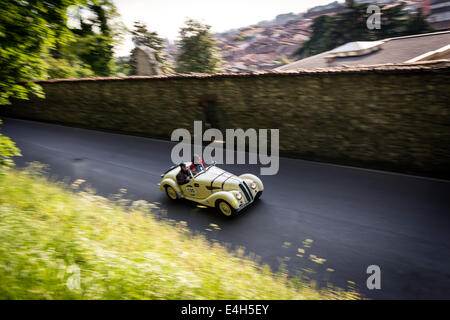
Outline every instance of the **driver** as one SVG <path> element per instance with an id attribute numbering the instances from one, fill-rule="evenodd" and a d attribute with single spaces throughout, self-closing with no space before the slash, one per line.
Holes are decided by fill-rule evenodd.
<path id="1" fill-rule="evenodd" d="M 187 184 L 190 180 L 190 176 L 189 171 L 185 163 L 181 163 L 180 166 L 181 169 L 179 173 L 177 174 L 176 179 L 178 184 L 181 185 Z"/>
<path id="2" fill-rule="evenodd" d="M 195 154 L 194 155 L 192 159 L 192 162 L 189 168 L 192 172 L 194 175 L 204 170 L 205 167 L 206 169 L 206 165 L 199 155 Z"/>

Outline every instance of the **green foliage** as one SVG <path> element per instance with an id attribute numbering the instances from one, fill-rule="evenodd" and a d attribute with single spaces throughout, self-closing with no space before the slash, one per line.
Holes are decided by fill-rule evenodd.
<path id="1" fill-rule="evenodd" d="M 54 58 L 48 55 L 43 61 L 44 66 L 47 70 L 47 77 L 51 79 L 70 78 L 86 78 L 95 76 L 94 72 L 87 66 L 79 60 L 72 61 L 63 58 L 59 59 Z"/>
<path id="2" fill-rule="evenodd" d="M 410 34 L 417 34 L 426 33 L 434 31 L 434 29 L 428 22 L 422 11 L 423 10 L 419 10 L 417 14 L 411 14 L 409 17 L 407 24 L 407 33 Z"/>
<path id="3" fill-rule="evenodd" d="M 11 98 L 27 99 L 30 92 L 43 98 L 43 93 L 40 86 L 30 81 L 45 78 L 45 69 L 41 63 L 41 54 L 53 47 L 58 41 L 63 42 L 68 33 L 66 12 L 68 7 L 76 2 L 76 0 L 42 1 L 42 0 L 29 1 L 3 0 L 0 9 L 0 104 L 9 104 Z"/>
<path id="4" fill-rule="evenodd" d="M 78 38 L 76 42 L 73 46 L 74 50 L 83 62 L 87 64 L 92 70 L 96 75 L 103 76 L 109 76 L 111 73 L 111 65 L 113 57 L 113 48 L 112 39 L 107 36 L 96 34 L 91 34 Z"/>
<path id="5" fill-rule="evenodd" d="M 309 40 L 304 43 L 295 53 L 296 55 L 305 56 L 311 56 L 317 54 L 321 52 L 326 51 L 335 46 L 336 39 L 331 38 L 328 34 L 332 32 L 333 18 L 329 16 L 320 16 L 315 19 L 311 27 L 313 31 Z"/>
<path id="6" fill-rule="evenodd" d="M 267 266 L 262 266 L 254 259 L 243 255 L 243 250 L 232 252 L 217 243 L 209 243 L 202 235 L 193 235 L 182 221 L 177 223 L 153 217 L 151 210 L 157 206 L 141 200 L 127 205 L 123 189 L 114 202 L 85 191 L 75 193 L 66 186 L 50 183 L 32 172 L 33 176 L 17 171 L 11 171 L 0 178 L 0 299 L 333 299 L 338 298 L 351 299 L 359 296 L 335 288 L 315 289 L 308 283 L 290 280 L 285 273 L 273 274 Z M 77 180 L 71 187 L 78 190 L 83 181 Z"/>
<path id="7" fill-rule="evenodd" d="M 146 46 L 155 50 L 155 58 L 158 63 L 161 70 L 165 74 L 169 74 L 173 71 L 171 66 L 168 60 L 168 55 L 165 50 L 166 46 L 163 39 L 159 37 L 158 32 L 150 32 L 144 22 L 136 21 L 134 24 L 134 28 L 131 32 L 133 36 L 133 42 L 137 45 L 142 45 Z M 131 58 L 132 74 L 136 74 L 136 64 L 134 56 L 135 50 L 134 48 L 131 53 Z"/>
<path id="8" fill-rule="evenodd" d="M 14 142 L 13 142 L 7 137 L 0 134 L 0 174 L 5 168 L 6 167 L 10 167 L 14 164 L 12 158 L 12 157 L 17 156 L 21 156 L 20 150 L 16 147 Z M 2 123 L 1 119 L 0 121 L 0 125 Z"/>
<path id="9" fill-rule="evenodd" d="M 112 72 L 114 76 L 118 77 L 122 77 L 129 76 L 133 74 L 132 72 L 133 68 L 129 58 L 127 57 L 120 57 L 118 58 L 113 58 L 113 65 Z"/>
<path id="10" fill-rule="evenodd" d="M 210 26 L 206 25 L 194 20 L 190 19 L 185 22 L 186 26 L 180 29 L 180 37 L 181 39 L 179 45 L 180 53 L 177 58 L 177 72 L 184 73 L 214 73 L 222 71 L 220 68 L 222 61 L 218 53 L 213 35 L 210 31 Z"/>
<path id="11" fill-rule="evenodd" d="M 116 42 L 115 38 L 120 38 L 122 25 L 114 23 L 114 19 L 118 17 L 117 11 L 113 3 L 108 0 L 87 0 L 83 6 L 77 6 L 76 14 L 80 27 L 71 29 L 74 35 L 74 40 L 69 46 L 69 51 L 72 52 L 97 75 L 102 76 L 111 76 L 113 67 L 113 47 Z M 89 18 L 85 18 L 83 12 L 87 10 L 90 13 Z"/>
<path id="12" fill-rule="evenodd" d="M 334 16 L 320 16 L 315 19 L 311 27 L 313 31 L 310 39 L 303 44 L 294 54 L 303 57 L 314 55 L 333 49 L 348 42 L 359 41 L 370 41 L 383 39 L 400 36 L 429 32 L 433 30 L 420 12 L 416 14 L 409 14 L 403 10 L 404 4 L 393 6 L 380 6 L 381 12 L 381 29 L 368 30 L 366 23 L 369 14 L 366 12 L 368 4 L 360 4 L 353 1 L 347 1 L 347 10 Z"/>

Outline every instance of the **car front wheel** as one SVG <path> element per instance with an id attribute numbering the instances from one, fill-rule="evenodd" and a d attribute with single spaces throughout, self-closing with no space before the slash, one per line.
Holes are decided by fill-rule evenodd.
<path id="1" fill-rule="evenodd" d="M 235 213 L 235 209 L 229 204 L 225 201 L 223 200 L 219 200 L 216 205 L 217 210 L 222 214 L 228 217 L 233 216 Z"/>
<path id="2" fill-rule="evenodd" d="M 166 186 L 165 188 L 167 196 L 172 200 L 177 200 L 178 198 L 178 196 L 175 190 L 175 189 L 170 186 Z"/>

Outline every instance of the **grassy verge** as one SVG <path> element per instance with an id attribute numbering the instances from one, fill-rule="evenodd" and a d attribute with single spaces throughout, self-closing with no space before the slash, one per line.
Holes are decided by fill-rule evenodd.
<path id="1" fill-rule="evenodd" d="M 184 224 L 158 221 L 151 215 L 151 205 L 140 200 L 127 207 L 87 192 L 75 192 L 61 184 L 48 181 L 44 178 L 11 169 L 0 176 L 0 299 L 320 299 L 353 298 L 353 294 L 334 289 L 318 290 L 300 282 L 287 279 L 285 275 L 272 273 L 267 266 L 262 266 L 248 258 L 189 232 Z"/>

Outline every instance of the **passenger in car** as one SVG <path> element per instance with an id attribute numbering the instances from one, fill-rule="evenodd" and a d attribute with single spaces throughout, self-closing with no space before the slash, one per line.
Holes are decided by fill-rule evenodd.
<path id="1" fill-rule="evenodd" d="M 199 155 L 195 154 L 194 155 L 192 159 L 192 162 L 189 168 L 194 175 L 204 170 L 205 167 L 206 169 L 206 165 Z"/>

